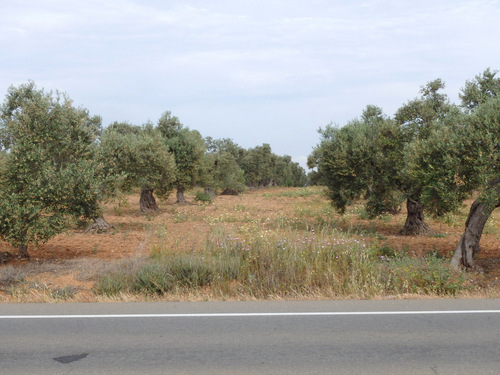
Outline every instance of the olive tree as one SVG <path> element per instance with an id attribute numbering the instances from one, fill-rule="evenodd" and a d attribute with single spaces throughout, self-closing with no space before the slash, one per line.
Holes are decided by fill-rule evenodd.
<path id="1" fill-rule="evenodd" d="M 444 84 L 440 79 L 427 83 L 421 90 L 421 96 L 409 101 L 397 110 L 394 120 L 384 116 L 381 109 L 373 106 L 368 106 L 361 117 L 349 123 L 341 129 L 336 129 L 331 126 L 319 131 L 323 138 L 321 142 L 309 158 L 309 167 L 318 167 L 318 178 L 328 186 L 330 199 L 336 208 L 341 212 L 355 199 L 366 197 L 366 211 L 372 217 L 384 212 L 396 212 L 405 198 L 408 215 L 401 233 L 408 235 L 416 235 L 428 233 L 430 229 L 424 219 L 424 208 L 441 213 L 453 207 L 432 207 L 436 202 L 427 198 L 424 204 L 422 195 L 429 183 L 429 175 L 422 176 L 419 168 L 426 168 L 427 161 L 418 157 L 420 148 L 416 146 L 432 136 L 436 130 L 457 119 L 460 115 L 459 109 L 450 103 L 446 95 L 439 91 L 444 88 Z"/>
<path id="2" fill-rule="evenodd" d="M 201 179 L 205 149 L 205 143 L 199 132 L 183 126 L 177 117 L 172 116 L 171 112 L 167 111 L 160 117 L 157 127 L 163 136 L 165 143 L 174 157 L 175 161 L 176 170 L 174 183 L 177 189 L 177 202 L 183 204 L 187 202 L 184 196 L 185 190 L 194 187 Z"/>
<path id="3" fill-rule="evenodd" d="M 496 76 L 497 72 L 487 69 L 481 74 L 476 76 L 474 80 L 466 82 L 460 96 L 463 106 L 469 115 L 466 128 L 461 133 L 461 142 L 464 152 L 461 156 L 462 164 L 468 165 L 470 170 L 469 174 L 474 180 L 479 196 L 472 204 L 465 226 L 465 230 L 456 248 L 452 261 L 452 267 L 457 268 L 464 267 L 470 269 L 477 268 L 473 258 L 480 250 L 480 241 L 484 227 L 494 209 L 500 207 L 500 78 Z"/>
<path id="4" fill-rule="evenodd" d="M 422 178 L 411 171 L 427 167 L 428 163 L 424 160 L 417 164 L 414 155 L 415 144 L 423 142 L 448 123 L 457 121 L 460 116 L 457 106 L 452 104 L 446 94 L 440 93 L 445 86 L 443 81 L 437 79 L 424 85 L 421 90 L 421 96 L 410 101 L 398 109 L 394 117 L 395 122 L 401 129 L 405 150 L 403 157 L 405 162 L 399 172 L 402 189 L 406 196 L 408 216 L 402 233 L 409 234 L 427 234 L 430 230 L 424 219 L 424 209 L 437 211 L 432 205 L 432 200 L 427 200 L 427 205 L 424 204 L 422 194 L 429 182 L 428 178 Z"/>
<path id="5" fill-rule="evenodd" d="M 297 163 L 292 161 L 291 156 L 287 155 L 275 155 L 274 162 L 274 166 L 273 181 L 277 186 L 296 187 L 305 185 L 307 181 L 307 177 L 304 169 Z"/>
<path id="6" fill-rule="evenodd" d="M 172 190 L 176 178 L 174 157 L 165 143 L 162 134 L 150 124 L 142 126 L 136 126 L 125 123 L 114 123 L 107 128 L 101 137 L 101 161 L 103 165 L 105 176 L 120 176 L 119 188 L 126 191 L 136 187 L 141 188 L 140 201 L 140 208 L 142 212 L 147 212 L 159 210 L 154 193 L 161 198 L 166 198 Z"/>
<path id="7" fill-rule="evenodd" d="M 240 165 L 244 172 L 247 186 L 253 187 L 255 188 L 269 186 L 274 184 L 275 160 L 276 156 L 272 152 L 271 148 L 269 144 L 264 143 L 263 145 L 248 149 L 241 158 Z"/>
<path id="8" fill-rule="evenodd" d="M 371 218 L 386 212 L 393 212 L 397 211 L 403 197 L 401 193 L 401 184 L 398 173 L 402 166 L 403 143 L 400 130 L 391 119 L 384 115 L 380 108 L 373 106 L 367 106 L 360 119 L 353 120 L 341 128 L 329 125 L 324 129 L 320 129 L 321 141 L 308 158 L 308 167 L 317 169 L 317 178 L 320 183 L 328 187 L 328 195 L 333 205 L 339 212 L 344 213 L 347 205 L 362 197 L 366 198 L 366 210 Z"/>
<path id="9" fill-rule="evenodd" d="M 2 154 L 0 181 L 0 237 L 17 247 L 20 257 L 29 258 L 28 245 L 34 243 L 43 243 L 73 224 L 78 217 L 92 218 L 99 215 L 99 186 L 96 176 L 95 154 L 96 150 L 96 141 L 101 125 L 101 118 L 90 116 L 86 109 L 74 107 L 72 101 L 64 94 L 48 92 L 37 88 L 33 81 L 16 87 L 10 87 L 0 111 L 0 135 Z"/>
<path id="10" fill-rule="evenodd" d="M 201 179 L 207 193 L 222 191 L 228 191 L 243 192 L 245 189 L 245 181 L 244 172 L 238 163 L 239 148 L 231 139 L 213 139 L 210 137 L 205 137 L 206 149 L 206 153 L 204 159 L 203 175 Z"/>
<path id="11" fill-rule="evenodd" d="M 407 172 L 413 176 L 413 180 L 421 181 L 421 199 L 427 210 L 437 215 L 453 210 L 461 206 L 462 202 L 474 192 L 478 192 L 478 197 L 471 206 L 465 225 L 465 231 L 456 247 L 452 263 L 454 268 L 464 267 L 470 269 L 476 268 L 473 257 L 480 249 L 479 243 L 485 225 L 493 210 L 500 205 L 500 100 L 498 96 L 500 92 L 500 79 L 496 77 L 496 73 L 488 69 L 471 81 L 467 81 L 460 95 L 462 111 L 455 107 L 428 136 L 412 143 L 408 150 Z"/>

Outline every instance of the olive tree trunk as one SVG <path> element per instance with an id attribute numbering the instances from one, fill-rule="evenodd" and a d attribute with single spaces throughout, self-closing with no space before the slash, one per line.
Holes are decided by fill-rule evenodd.
<path id="1" fill-rule="evenodd" d="M 144 188 L 141 190 L 140 201 L 140 208 L 141 212 L 154 212 L 159 211 L 159 208 L 156 202 L 156 200 L 153 194 L 153 189 L 148 188 Z"/>
<path id="2" fill-rule="evenodd" d="M 177 199 L 176 203 L 181 204 L 188 204 L 187 200 L 186 200 L 184 195 L 185 189 L 183 186 L 178 186 L 176 195 Z"/>
<path id="3" fill-rule="evenodd" d="M 25 245 L 20 245 L 18 248 L 18 257 L 21 259 L 30 259 L 30 257 L 28 253 L 28 246 L 27 244 Z"/>
<path id="4" fill-rule="evenodd" d="M 109 229 L 114 228 L 114 226 L 110 224 L 105 220 L 103 216 L 100 216 L 93 219 L 93 223 L 85 230 L 85 232 L 89 232 L 93 234 L 100 233 L 104 233 L 108 231 Z"/>
<path id="5" fill-rule="evenodd" d="M 409 235 L 423 235 L 429 233 L 431 230 L 429 226 L 425 223 L 424 218 L 423 207 L 421 203 L 414 199 L 408 198 L 407 201 L 407 218 L 403 229 L 400 234 Z"/>
<path id="6" fill-rule="evenodd" d="M 480 251 L 480 247 L 479 243 L 486 223 L 492 212 L 496 207 L 500 207 L 500 199 L 494 204 L 488 204 L 478 199 L 472 205 L 467 219 L 465 225 L 465 230 L 458 244 L 451 262 L 451 267 L 459 271 L 462 267 L 471 270 L 480 270 L 480 267 L 475 264 L 474 259 L 474 255 Z"/>

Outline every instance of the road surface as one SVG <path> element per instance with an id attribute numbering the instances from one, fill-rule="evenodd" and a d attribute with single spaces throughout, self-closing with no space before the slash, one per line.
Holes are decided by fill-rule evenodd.
<path id="1" fill-rule="evenodd" d="M 217 302 L 161 303 L 71 304 L 0 304 L 0 374 L 385 374 L 500 374 L 500 299 L 480 300 L 331 301 L 301 302 Z"/>

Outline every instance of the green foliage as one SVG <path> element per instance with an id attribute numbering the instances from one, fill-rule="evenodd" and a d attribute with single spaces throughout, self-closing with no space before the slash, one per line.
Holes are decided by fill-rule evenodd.
<path id="1" fill-rule="evenodd" d="M 483 74 L 476 77 L 474 81 L 467 81 L 460 96 L 466 112 L 460 112 L 456 109 L 450 110 L 445 118 L 441 120 L 440 127 L 435 129 L 425 140 L 416 141 L 408 149 L 409 161 L 407 172 L 415 180 L 422 181 L 422 200 L 430 212 L 438 215 L 458 209 L 463 201 L 467 197 L 475 190 L 480 190 L 482 200 L 495 204 L 498 200 L 498 192 L 493 188 L 494 182 L 500 178 L 500 96 L 500 79 L 495 77 L 496 73 L 487 69 Z"/>
<path id="2" fill-rule="evenodd" d="M 130 288 L 132 292 L 137 292 L 147 294 L 158 294 L 160 295 L 165 293 L 172 289 L 173 285 L 173 277 L 168 271 L 164 264 L 151 262 L 146 264 L 140 268 L 135 275 L 131 283 Z"/>
<path id="3" fill-rule="evenodd" d="M 152 189 L 161 197 L 166 197 L 170 193 L 175 182 L 175 162 L 174 157 L 165 143 L 161 133 L 149 124 L 141 127 L 122 123 L 116 123 L 105 130 L 101 138 L 101 162 L 107 176 L 121 176 L 120 183 L 120 189 L 127 191 L 137 186 L 143 189 Z"/>
<path id="4" fill-rule="evenodd" d="M 206 141 L 207 152 L 205 172 L 208 178 L 205 180 L 209 186 L 217 190 L 232 189 L 240 192 L 244 191 L 245 184 L 250 187 L 273 186 L 304 186 L 307 182 L 307 177 L 303 168 L 298 163 L 292 162 L 291 157 L 287 155 L 280 156 L 273 153 L 269 144 L 265 144 L 246 150 L 240 147 L 230 139 L 213 139 L 207 136 Z"/>
<path id="5" fill-rule="evenodd" d="M 7 158 L 8 156 L 6 152 L 2 150 L 0 150 L 0 183 L 2 182 L 2 178 L 5 174 L 6 169 L 7 165 Z"/>
<path id="6" fill-rule="evenodd" d="M 204 175 L 202 179 L 205 185 L 216 191 L 222 191 L 226 189 L 231 189 L 242 193 L 245 189 L 245 181 L 244 172 L 239 166 L 235 157 L 230 153 L 226 151 L 219 151 L 207 153 L 204 159 L 204 167 L 203 169 Z"/>
<path id="7" fill-rule="evenodd" d="M 474 80 L 467 81 L 459 96 L 461 100 L 461 105 L 469 111 L 473 111 L 482 104 L 494 97 L 497 97 L 500 93 L 500 78 L 496 76 L 498 71 L 491 71 L 489 67 L 481 74 L 476 76 Z"/>
<path id="8" fill-rule="evenodd" d="M 218 271 L 213 263 L 205 261 L 201 256 L 186 254 L 179 254 L 171 259 L 169 262 L 169 272 L 173 277 L 176 283 L 182 287 L 191 288 L 203 287 L 210 284 L 217 275 Z"/>
<path id="9" fill-rule="evenodd" d="M 422 204 L 428 212 L 439 215 L 458 209 L 463 201 L 481 184 L 487 174 L 483 168 L 485 155 L 494 155 L 495 139 L 484 139 L 499 133 L 493 124 L 495 109 L 488 111 L 492 115 L 485 119 L 486 108 L 471 116 L 466 115 L 456 106 L 450 103 L 447 96 L 440 92 L 444 87 L 444 83 L 438 79 L 422 87 L 421 96 L 410 101 L 397 110 L 393 121 L 384 117 L 380 109 L 368 105 L 360 120 L 352 121 L 342 128 L 328 127 L 320 132 L 322 140 L 308 159 L 309 167 L 317 167 L 317 174 L 314 178 L 328 187 L 329 197 L 336 208 L 342 213 L 347 205 L 360 198 L 366 198 L 366 211 L 370 218 L 383 213 L 397 212 L 402 201 L 407 198 Z M 478 93 L 470 81 L 462 100 L 478 101 L 470 98 Z M 491 129 L 485 129 L 486 124 L 492 124 Z M 493 79 L 487 70 L 488 81 Z M 487 83 L 485 87 L 497 86 Z"/>
<path id="10" fill-rule="evenodd" d="M 305 186 L 307 179 L 304 169 L 298 165 L 298 163 L 292 162 L 291 157 L 287 155 L 279 156 L 273 153 L 269 144 L 265 144 L 247 150 L 241 158 L 240 165 L 244 172 L 247 186 L 255 187 L 272 186 Z"/>
<path id="11" fill-rule="evenodd" d="M 195 201 L 207 203 L 212 203 L 212 197 L 210 193 L 202 192 L 203 191 L 198 191 L 195 196 Z"/>
<path id="12" fill-rule="evenodd" d="M 430 82 L 420 89 L 421 97 L 408 101 L 408 103 L 399 108 L 395 115 L 394 120 L 401 128 L 403 132 L 405 141 L 410 142 L 415 139 L 426 139 L 432 132 L 436 123 L 446 117 L 452 106 L 446 94 L 441 93 L 438 91 L 444 89 L 445 85 L 440 78 Z"/>
<path id="13" fill-rule="evenodd" d="M 7 152 L 2 157 L 0 195 L 0 236 L 15 246 L 24 247 L 31 243 L 44 242 L 60 232 L 80 216 L 93 217 L 97 215 L 99 210 L 99 183 L 96 172 L 97 168 L 94 158 L 96 150 L 96 138 L 100 131 L 100 117 L 89 117 L 87 110 L 73 107 L 71 100 L 65 96 L 58 93 L 54 94 L 37 89 L 33 82 L 16 87 L 11 87 L 1 108 L 0 133 L 2 146 Z"/>
<path id="14" fill-rule="evenodd" d="M 305 186 L 307 182 L 307 178 L 305 172 L 302 167 L 300 167 L 298 163 L 292 161 L 290 155 L 279 156 L 277 155 L 275 159 L 274 166 L 274 181 L 276 186 L 292 187 Z"/>
<path id="15" fill-rule="evenodd" d="M 464 117 L 459 111 L 455 110 L 425 139 L 418 139 L 407 145 L 406 149 L 407 161 L 403 170 L 407 180 L 412 182 L 418 189 L 420 193 L 420 199 L 430 213 L 440 216 L 448 212 L 456 211 L 477 186 L 477 179 L 478 175 L 474 172 L 477 167 L 478 160 L 477 155 L 478 149 L 470 147 L 465 140 L 470 130 L 468 123 L 470 119 Z"/>
<path id="16" fill-rule="evenodd" d="M 236 160 L 239 166 L 241 164 L 241 160 L 246 152 L 246 150 L 235 143 L 232 139 L 226 138 L 218 139 L 214 139 L 211 137 L 205 137 L 206 148 L 208 153 L 213 153 L 226 152 L 232 155 Z"/>
<path id="17" fill-rule="evenodd" d="M 381 260 L 385 260 L 389 258 L 395 258 L 398 254 L 398 252 L 392 247 L 386 244 L 382 244 L 380 247 L 376 247 L 373 251 L 373 255 L 381 258 Z"/>
<path id="18" fill-rule="evenodd" d="M 99 278 L 94 289 L 97 294 L 112 296 L 124 292 L 152 295 L 163 295 L 176 289 L 182 288 L 189 290 L 205 287 L 216 281 L 233 280 L 238 276 L 238 263 L 214 258 L 196 254 L 174 253 L 161 254 L 155 255 L 145 263 L 133 270 L 106 273 Z"/>
<path id="19" fill-rule="evenodd" d="M 165 143 L 168 147 L 170 151 L 174 156 L 176 168 L 175 181 L 175 185 L 183 190 L 194 187 L 199 180 L 202 173 L 202 166 L 205 149 L 205 144 L 203 139 L 198 131 L 185 128 L 179 121 L 177 117 L 173 116 L 167 111 L 159 119 L 157 128 L 161 133 Z"/>
<path id="20" fill-rule="evenodd" d="M 263 144 L 262 146 L 258 146 L 247 150 L 241 161 L 241 166 L 245 173 L 246 185 L 254 187 L 267 186 L 272 183 L 273 173 L 273 155 L 269 144 Z"/>
<path id="21" fill-rule="evenodd" d="M 464 274 L 457 272 L 451 268 L 448 260 L 441 257 L 433 253 L 424 258 L 417 258 L 406 256 L 396 257 L 388 261 L 388 266 L 389 276 L 394 289 L 401 293 L 428 294 L 443 295 L 455 295 L 466 289 L 466 278 Z"/>
<path id="22" fill-rule="evenodd" d="M 395 115 L 395 122 L 401 129 L 404 148 L 404 163 L 400 166 L 399 173 L 401 188 L 406 195 L 416 201 L 421 202 L 431 195 L 422 196 L 423 192 L 432 177 L 425 178 L 419 169 L 428 171 L 433 168 L 430 163 L 435 161 L 440 164 L 447 155 L 440 152 L 423 149 L 424 145 L 437 141 L 435 135 L 448 125 L 461 122 L 459 109 L 450 103 L 448 97 L 440 92 L 446 85 L 439 79 L 427 83 L 421 90 L 421 96 L 410 101 L 399 109 Z M 427 201 L 424 208 L 436 212 L 444 212 L 454 206 L 442 203 L 446 200 L 442 198 L 436 202 Z M 455 160 L 449 159 L 446 166 L 454 169 L 456 165 L 452 164 Z M 421 158 L 424 152 L 431 154 Z M 432 203 L 436 203 L 439 207 L 434 207 Z M 447 139 L 441 139 L 443 143 Z"/>
<path id="23" fill-rule="evenodd" d="M 363 113 L 362 119 L 352 121 L 342 128 L 335 128 L 331 125 L 319 130 L 322 140 L 308 159 L 309 167 L 318 167 L 319 181 L 328 186 L 328 195 L 336 209 L 341 213 L 345 212 L 345 207 L 360 197 L 367 197 L 366 210 L 370 217 L 374 217 L 382 213 L 396 210 L 403 198 L 396 193 L 399 187 L 398 172 L 401 164 L 403 148 L 400 131 L 391 120 L 387 119 L 379 108 L 369 105 Z"/>

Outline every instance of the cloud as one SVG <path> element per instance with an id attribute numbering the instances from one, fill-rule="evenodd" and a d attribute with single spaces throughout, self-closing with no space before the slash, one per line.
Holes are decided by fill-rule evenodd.
<path id="1" fill-rule="evenodd" d="M 103 116 L 105 124 L 115 120 L 127 120 L 138 123 L 157 119 L 164 110 L 171 109 L 185 123 L 206 135 L 232 137 L 238 143 L 254 146 L 264 142 L 270 143 L 275 151 L 297 157 L 308 154 L 319 138 L 315 129 L 332 121 L 342 124 L 359 115 L 367 104 L 380 105 L 389 116 L 405 101 L 417 95 L 419 87 L 428 81 L 440 77 L 447 83 L 447 91 L 453 99 L 463 83 L 489 66 L 497 70 L 500 52 L 495 49 L 500 29 L 497 17 L 500 6 L 498 1 L 441 0 L 408 2 L 386 0 L 342 2 L 322 0 L 299 1 L 269 0 L 241 1 L 159 1 L 112 0 L 108 1 L 86 0 L 71 2 L 60 0 L 6 2 L 2 6 L 3 21 L 0 27 L 0 42 L 9 49 L 0 58 L 0 90 L 6 91 L 8 86 L 32 79 L 45 88 L 66 91 L 76 102 Z"/>

